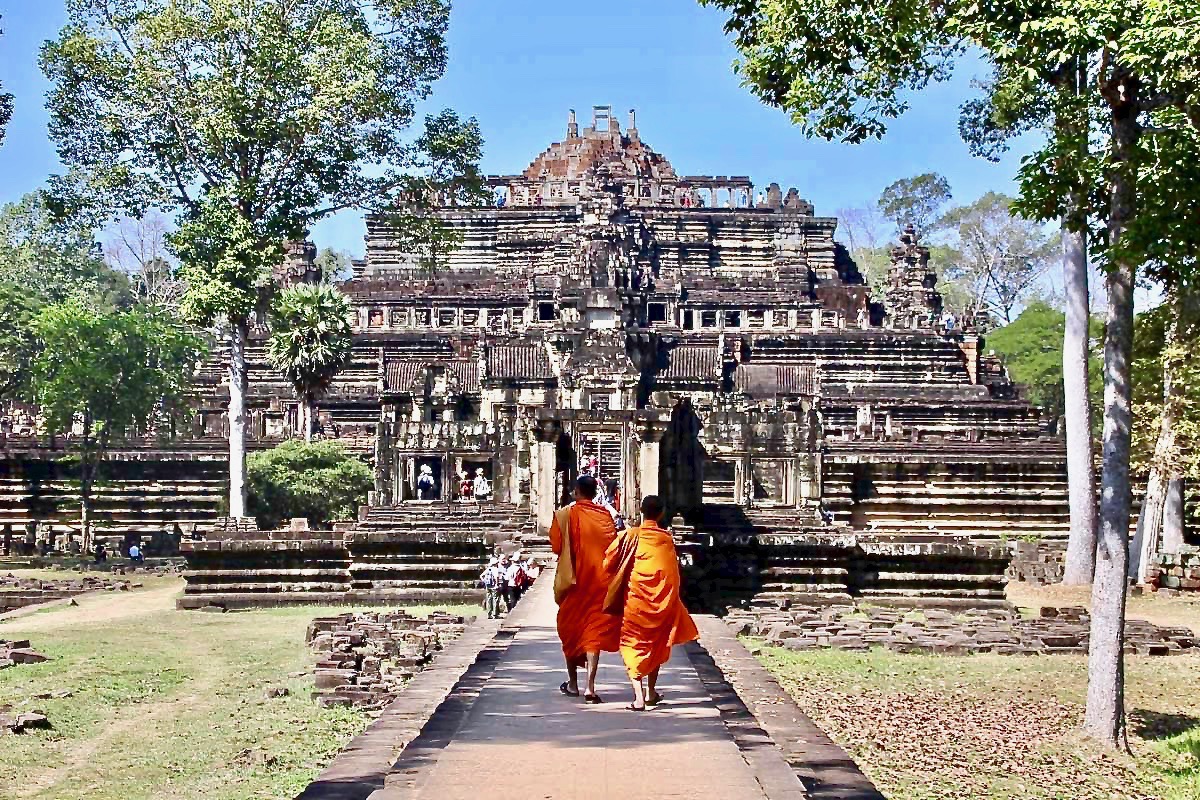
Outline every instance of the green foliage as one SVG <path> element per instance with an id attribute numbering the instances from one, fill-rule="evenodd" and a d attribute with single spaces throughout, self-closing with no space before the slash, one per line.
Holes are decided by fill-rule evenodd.
<path id="1" fill-rule="evenodd" d="M 919 236 L 923 236 L 934 228 L 938 223 L 939 212 L 952 197 L 950 185 L 946 178 L 936 173 L 926 173 L 909 178 L 897 180 L 884 189 L 878 201 L 879 210 L 895 223 L 898 235 L 911 225 Z"/>
<path id="2" fill-rule="evenodd" d="M 444 70 L 449 5 L 443 0 L 384 0 L 369 4 L 348 0 L 125 0 L 117 3 L 69 0 L 67 27 L 42 49 L 41 65 L 52 85 L 48 98 L 51 134 L 69 171 L 54 186 L 66 206 L 137 215 L 152 204 L 182 208 L 181 223 L 172 240 L 190 287 L 183 311 L 198 320 L 244 320 L 261 302 L 284 242 L 300 238 L 320 218 L 345 208 L 392 209 L 448 172 L 464 185 L 478 179 L 472 163 L 464 169 L 464 154 L 478 153 L 478 126 L 447 112 L 427 119 L 425 135 L 415 142 L 406 139 L 417 107 Z"/>
<path id="3" fill-rule="evenodd" d="M 305 517 L 313 526 L 328 526 L 332 521 L 353 519 L 374 484 L 374 476 L 369 466 L 346 452 L 340 443 L 334 441 L 304 442 L 293 440 L 282 443 L 271 450 L 254 453 L 247 459 L 248 512 L 257 517 L 263 528 L 274 528 L 292 517 Z"/>
<path id="4" fill-rule="evenodd" d="M 1032 402 L 1043 408 L 1051 419 L 1058 419 L 1064 412 L 1063 365 L 1063 338 L 1065 327 L 1065 313 L 1041 301 L 1034 301 L 1028 305 L 1013 322 L 989 334 L 986 345 L 1002 356 L 1012 379 L 1026 387 L 1027 395 Z M 1090 391 L 1095 401 L 1101 392 L 1098 354 L 1092 354 L 1089 374 L 1092 384 Z M 1093 335 L 1098 337 L 1101 333 L 1099 320 L 1093 320 Z"/>
<path id="5" fill-rule="evenodd" d="M 334 285 L 342 283 L 352 278 L 352 261 L 350 255 L 344 251 L 337 251 L 330 248 L 322 248 L 314 260 L 314 265 L 319 272 L 321 281 Z"/>
<path id="6" fill-rule="evenodd" d="M 271 311 L 271 334 L 267 344 L 268 359 L 293 385 L 302 398 L 310 399 L 328 387 L 333 378 L 350 360 L 352 341 L 352 310 L 348 299 L 337 289 L 327 284 L 300 284 L 285 289 L 276 296 Z"/>
<path id="7" fill-rule="evenodd" d="M 889 121 L 907 111 L 911 92 L 950 77 L 955 57 L 964 50 L 964 44 L 945 33 L 945 16 L 956 4 L 908 0 L 866 3 L 849 0 L 700 0 L 701 4 L 726 10 L 730 15 L 725 27 L 742 57 L 734 66 L 761 101 L 785 110 L 807 135 L 853 143 L 882 136 Z"/>
<path id="8" fill-rule="evenodd" d="M 187 390 L 192 372 L 203 354 L 200 340 L 173 320 L 139 307 L 128 311 L 98 311 L 75 299 L 44 307 L 32 320 L 32 328 L 37 340 L 37 352 L 31 368 L 30 399 L 37 403 L 49 430 L 59 433 L 68 433 L 78 421 L 84 426 L 80 446 L 103 449 L 113 436 L 122 436 L 128 429 L 148 429 L 157 411 L 179 400 Z"/>
<path id="9" fill-rule="evenodd" d="M 40 306 L 38 299 L 24 287 L 7 281 L 0 281 L 0 400 L 26 391 L 30 368 L 35 351 L 35 339 L 33 331 L 33 321 Z"/>
<path id="10" fill-rule="evenodd" d="M 0 281 L 22 287 L 27 294 L 47 302 L 58 302 L 71 297 L 86 297 L 89 303 L 108 308 L 128 306 L 133 301 L 130 285 L 126 275 L 107 266 L 95 241 L 93 230 L 77 219 L 64 219 L 57 214 L 47 193 L 38 189 L 0 208 Z"/>

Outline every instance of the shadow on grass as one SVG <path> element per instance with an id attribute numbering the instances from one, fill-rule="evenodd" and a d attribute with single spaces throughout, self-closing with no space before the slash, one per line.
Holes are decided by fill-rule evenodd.
<path id="1" fill-rule="evenodd" d="M 1190 733 L 1195 734 L 1195 747 L 1200 747 L 1200 718 L 1183 714 L 1164 713 L 1135 708 L 1129 714 L 1129 721 L 1132 731 L 1142 739 L 1155 741 L 1173 738 Z"/>

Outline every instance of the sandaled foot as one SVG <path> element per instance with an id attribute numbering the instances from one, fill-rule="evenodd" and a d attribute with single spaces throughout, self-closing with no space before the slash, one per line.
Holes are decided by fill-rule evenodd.
<path id="1" fill-rule="evenodd" d="M 584 696 L 585 703 L 590 704 L 600 704 L 603 702 L 599 695 L 595 694 L 589 694 Z"/>
<path id="2" fill-rule="evenodd" d="M 660 693 L 656 692 L 647 697 L 646 704 L 650 706 L 655 706 L 663 701 L 663 697 Z"/>
<path id="3" fill-rule="evenodd" d="M 571 689 L 568 682 L 563 682 L 559 687 L 561 694 L 571 697 L 578 697 L 581 693 L 576 689 Z"/>
<path id="4" fill-rule="evenodd" d="M 638 706 L 632 703 L 626 706 L 626 710 L 637 712 L 646 712 L 646 705 Z"/>

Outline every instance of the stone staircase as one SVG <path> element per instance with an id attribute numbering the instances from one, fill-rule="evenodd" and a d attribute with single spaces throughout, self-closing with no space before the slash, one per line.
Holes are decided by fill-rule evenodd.
<path id="1" fill-rule="evenodd" d="M 180 527 L 183 532 L 206 529 L 217 516 L 225 493 L 226 479 L 224 461 L 205 453 L 205 459 L 158 457 L 146 460 L 121 459 L 115 458 L 105 464 L 102 480 L 93 488 L 93 524 L 96 537 L 115 548 L 128 534 L 137 534 L 145 538 Z M 51 453 L 42 453 L 43 460 L 8 460 L 0 453 L 0 528 L 7 525 L 20 537 L 28 523 L 39 522 L 55 534 L 79 532 L 80 496 L 78 484 Z"/>
<path id="2" fill-rule="evenodd" d="M 825 460 L 823 500 L 835 523 L 873 534 L 936 534 L 986 540 L 1028 538 L 1065 539 L 1070 528 L 1068 494 L 1064 464 L 1039 454 L 1031 458 L 1032 445 L 1021 454 L 996 453 L 992 458 L 961 459 L 962 453 L 941 463 L 890 463 L 866 454 L 854 461 L 836 458 L 847 451 L 832 448 L 835 458 Z"/>
<path id="3" fill-rule="evenodd" d="M 971 607 L 1003 605 L 1009 551 L 998 545 L 972 542 L 962 537 L 912 534 L 864 535 L 842 526 L 822 526 L 793 508 L 764 508 L 748 511 L 733 505 L 707 505 L 700 531 L 712 538 L 690 571 L 690 596 L 699 598 L 707 608 L 740 606 L 789 608 L 794 605 L 840 604 L 856 599 L 890 606 Z"/>

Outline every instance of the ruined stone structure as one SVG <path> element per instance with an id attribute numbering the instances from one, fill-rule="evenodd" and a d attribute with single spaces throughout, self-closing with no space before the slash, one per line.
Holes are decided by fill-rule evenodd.
<path id="1" fill-rule="evenodd" d="M 632 111 L 624 129 L 608 107 L 597 107 L 586 127 L 571 114 L 564 139 L 545 149 L 522 173 L 489 178 L 495 200 L 486 206 L 442 206 L 435 215 L 461 236 L 459 245 L 435 256 L 404 246 L 387 215 L 367 217 L 366 255 L 343 288 L 357 308 L 353 359 L 319 403 L 320 429 L 375 465 L 370 515 L 346 531 L 301 534 L 302 551 L 271 544 L 277 533 L 239 532 L 190 546 L 190 595 L 248 594 L 303 588 L 314 593 L 430 589 L 393 568 L 427 547 L 415 532 L 438 527 L 421 501 L 460 502 L 463 477 L 487 479 L 495 518 L 453 522 L 475 544 L 502 529 L 532 538 L 544 530 L 581 468 L 618 482 L 621 510 L 633 517 L 640 496 L 659 492 L 690 531 L 688 539 L 705 586 L 783 603 L 818 596 L 923 597 L 966 603 L 1001 600 L 1007 556 L 996 553 L 998 538 L 1063 537 L 1069 529 L 1063 448 L 970 326 L 946 326 L 928 251 L 910 230 L 895 248 L 884 302 L 875 302 L 847 251 L 834 240 L 837 219 L 822 216 L 794 189 L 756 188 L 746 176 L 682 176 L 640 137 Z M 261 331 L 248 346 L 253 446 L 267 446 L 296 431 L 296 401 L 290 387 L 267 364 Z M 222 441 L 225 398 L 219 352 L 199 376 L 202 397 L 191 442 Z M 279 278 L 297 281 L 312 273 L 314 247 L 294 246 Z M 445 557 L 434 561 L 451 585 L 470 576 Z M 318 577 L 308 551 L 319 538 L 322 549 Z"/>

